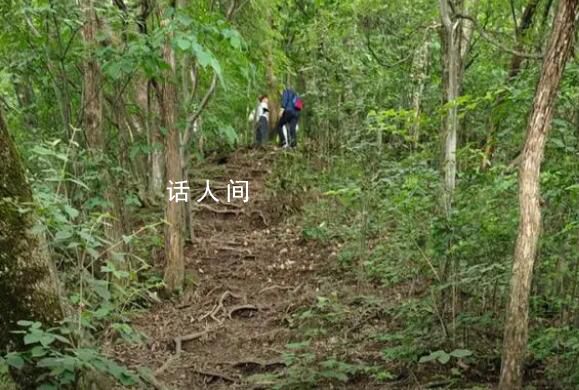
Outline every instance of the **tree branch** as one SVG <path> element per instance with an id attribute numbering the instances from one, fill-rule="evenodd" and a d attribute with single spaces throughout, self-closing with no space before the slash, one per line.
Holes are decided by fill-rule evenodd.
<path id="1" fill-rule="evenodd" d="M 542 53 L 538 54 L 528 53 L 524 53 L 513 49 L 508 47 L 492 38 L 486 31 L 479 26 L 475 19 L 470 16 L 461 14 L 454 14 L 455 17 L 467 20 L 471 22 L 473 26 L 479 33 L 483 38 L 496 47 L 506 52 L 523 58 L 536 59 L 541 59 L 545 56 Z"/>
<path id="2" fill-rule="evenodd" d="M 514 23 L 515 31 L 518 31 L 519 28 L 518 25 L 516 13 L 514 2 L 513 0 L 510 0 L 510 5 L 513 22 Z"/>
<path id="3" fill-rule="evenodd" d="M 389 68 L 395 67 L 407 61 L 412 58 L 414 50 L 411 50 L 409 55 L 406 57 L 394 63 L 390 64 L 383 62 L 379 57 L 372 47 L 370 37 L 370 35 L 366 33 L 366 37 L 367 47 L 369 51 L 372 56 L 378 63 L 380 65 L 384 67 Z"/>
<path id="4" fill-rule="evenodd" d="M 201 102 L 199 107 L 188 119 L 188 123 L 185 134 L 185 142 L 187 142 L 189 138 L 195 123 L 200 116 L 203 111 L 207 106 L 216 88 L 218 75 L 214 72 L 210 87 L 205 94 Z"/>

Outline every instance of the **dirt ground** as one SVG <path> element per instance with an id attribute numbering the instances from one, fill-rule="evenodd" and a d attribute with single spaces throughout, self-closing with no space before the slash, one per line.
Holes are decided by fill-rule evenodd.
<path id="1" fill-rule="evenodd" d="M 265 177 L 270 173 L 276 151 L 244 151 L 221 160 L 214 172 L 203 171 L 208 176 L 191 180 L 203 192 L 205 179 L 209 179 L 214 193 L 222 202 L 218 204 L 207 198 L 199 206 L 195 201 L 193 218 L 196 241 L 186 247 L 186 264 L 188 279 L 192 279 L 180 300 L 160 303 L 133 321 L 135 328 L 146 335 L 149 341 L 145 344 L 129 346 L 125 344 L 112 347 L 115 358 L 131 367 L 147 367 L 153 371 L 157 379 L 171 389 L 243 389 L 256 387 L 245 380 L 252 374 L 277 371 L 285 367 L 280 353 L 292 338 L 292 332 L 288 326 L 289 315 L 297 308 L 313 301 L 318 284 L 317 273 L 324 265 L 331 249 L 303 241 L 297 228 L 287 224 L 282 216 L 282 207 L 265 187 Z M 227 205 L 225 187 L 229 180 L 249 180 L 249 202 L 243 203 L 240 199 Z"/>

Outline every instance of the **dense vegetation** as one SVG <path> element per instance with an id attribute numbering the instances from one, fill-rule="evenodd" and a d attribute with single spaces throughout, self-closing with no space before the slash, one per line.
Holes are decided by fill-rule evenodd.
<path id="1" fill-rule="evenodd" d="M 146 344 L 148 335 L 133 326 L 135 319 L 166 305 L 181 307 L 188 293 L 200 305 L 204 273 L 190 256 L 200 241 L 199 226 L 233 211 L 206 209 L 200 214 L 196 202 L 167 202 L 167 181 L 188 180 L 193 192 L 200 189 L 232 154 L 238 167 L 269 163 L 260 195 L 268 197 L 258 215 L 268 227 L 273 220 L 299 230 L 300 244 L 317 252 L 318 272 L 302 283 L 320 286 L 311 297 L 287 305 L 282 325 L 294 333 L 282 347 L 283 369 L 251 377 L 264 388 L 545 388 L 579 388 L 579 65 L 574 52 L 579 0 L 287 0 L 60 0 L 8 0 L 0 2 L 0 367 L 0 388 L 43 388 L 167 388 L 161 379 L 167 367 L 158 370 L 114 357 L 109 342 L 116 339 L 116 350 Z M 283 87 L 292 86 L 306 102 L 300 120 L 298 148 L 287 153 L 271 146 L 250 152 L 255 130 L 247 118 L 262 93 L 269 95 L 272 133 Z M 232 378 L 203 373 L 225 387 Z M 223 311 L 225 292 L 209 319 Z M 240 209 L 237 218 L 250 218 L 253 214 Z"/>

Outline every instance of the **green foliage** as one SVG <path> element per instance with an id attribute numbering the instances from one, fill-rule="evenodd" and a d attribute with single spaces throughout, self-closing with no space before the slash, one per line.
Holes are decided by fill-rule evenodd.
<path id="1" fill-rule="evenodd" d="M 468 350 L 462 349 L 456 349 L 448 353 L 442 350 L 435 351 L 426 356 L 421 357 L 419 361 L 421 363 L 425 363 L 429 362 L 436 361 L 441 364 L 447 364 L 451 358 L 455 358 L 459 359 L 471 356 L 473 352 Z"/>
<path id="2" fill-rule="evenodd" d="M 23 340 L 28 349 L 24 351 L 8 353 L 4 358 L 5 362 L 14 369 L 20 370 L 30 365 L 46 372 L 35 379 L 39 389 L 61 389 L 76 385 L 82 380 L 82 376 L 89 372 L 94 372 L 112 377 L 121 384 L 125 386 L 138 384 L 142 384 L 140 377 L 136 374 L 119 365 L 112 360 L 102 355 L 93 348 L 78 346 L 76 341 L 82 336 L 75 331 L 76 324 L 70 323 L 63 323 L 60 327 L 47 329 L 43 329 L 41 323 L 29 321 L 19 321 L 18 325 L 26 329 L 13 332 L 24 334 Z"/>
<path id="3" fill-rule="evenodd" d="M 307 342 L 287 344 L 287 350 L 283 355 L 285 363 L 288 367 L 286 372 L 275 380 L 276 383 L 273 388 L 278 389 L 314 389 L 323 386 L 330 386 L 331 383 L 341 384 L 347 383 L 357 376 L 364 375 L 374 376 L 378 381 L 385 381 L 394 378 L 390 373 L 377 366 L 370 366 L 358 363 L 349 363 L 342 361 L 335 356 L 327 357 L 321 359 L 314 353 L 306 351 L 310 344 Z"/>

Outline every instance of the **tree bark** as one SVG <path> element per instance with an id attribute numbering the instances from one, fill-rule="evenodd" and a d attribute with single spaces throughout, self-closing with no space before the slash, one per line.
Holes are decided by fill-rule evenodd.
<path id="1" fill-rule="evenodd" d="M 413 123 L 411 130 L 411 134 L 413 142 L 413 148 L 417 148 L 420 135 L 420 116 L 422 108 L 422 100 L 427 77 L 428 73 L 430 53 L 430 47 L 431 43 L 429 37 L 425 37 L 425 41 L 420 47 L 415 56 L 413 67 L 412 79 L 415 83 L 412 94 L 412 105 L 414 113 Z"/>
<path id="2" fill-rule="evenodd" d="M 25 172 L 17 152 L 8 133 L 1 111 L 0 114 L 0 185 L 0 354 L 9 350 L 18 350 L 23 347 L 22 335 L 10 332 L 18 328 L 16 322 L 20 320 L 40 321 L 46 328 L 55 325 L 64 315 L 60 297 L 58 280 L 55 268 L 50 260 L 44 236 L 31 231 L 36 222 L 34 217 L 30 211 L 22 213 L 19 208 L 30 208 L 30 204 L 33 200 L 31 190 L 25 178 Z M 29 382 L 36 380 L 36 375 L 16 375 L 14 379 L 24 387 L 33 385 Z"/>
<path id="3" fill-rule="evenodd" d="M 444 184 L 443 205 L 448 216 L 452 207 L 452 197 L 456 184 L 456 158 L 457 136 L 459 125 L 458 108 L 456 104 L 456 100 L 460 94 L 462 79 L 462 70 L 461 41 L 463 33 L 462 30 L 462 21 L 454 17 L 451 5 L 448 0 L 440 0 L 440 9 L 443 32 L 444 58 L 445 82 L 444 100 L 445 104 L 449 105 L 444 124 L 444 160 L 443 164 L 444 180 Z M 453 7 L 460 7 L 462 4 L 455 3 Z"/>
<path id="4" fill-rule="evenodd" d="M 83 103 L 84 111 L 83 121 L 88 149 L 92 158 L 102 169 L 102 181 L 105 199 L 109 205 L 112 219 L 111 223 L 105 226 L 105 234 L 111 245 L 122 241 L 122 236 L 125 230 L 122 209 L 121 198 L 109 172 L 106 157 L 106 149 L 105 134 L 103 130 L 103 112 L 102 79 L 99 65 L 93 53 L 98 29 L 98 21 L 93 0 L 84 0 L 81 4 L 83 13 L 85 18 L 83 28 L 83 39 L 88 52 L 85 62 Z M 111 257 L 117 269 L 127 269 L 127 264 L 121 254 Z M 121 242 L 121 253 L 127 248 Z"/>
<path id="5" fill-rule="evenodd" d="M 157 123 L 153 123 L 150 127 L 150 145 L 153 147 L 150 155 L 151 173 L 151 177 L 149 183 L 149 191 L 150 195 L 153 199 L 157 198 L 163 189 L 163 185 L 165 181 L 164 175 L 165 167 L 165 162 L 163 158 L 164 154 L 164 143 L 163 136 Z"/>
<path id="6" fill-rule="evenodd" d="M 273 50 L 273 42 L 269 41 L 267 43 L 266 72 L 267 93 L 269 100 L 269 125 L 270 131 L 269 140 L 277 138 L 276 129 L 277 123 L 279 119 L 280 108 L 280 97 L 281 93 L 275 71 L 275 62 Z M 270 9 L 268 17 L 270 28 L 274 29 L 274 24 L 272 11 Z"/>
<path id="7" fill-rule="evenodd" d="M 527 135 L 523 149 L 519 177 L 519 202 L 520 218 L 515 250 L 511 280 L 510 299 L 506 314 L 501 372 L 499 390 L 521 389 L 522 385 L 524 356 L 527 348 L 529 295 L 531 286 L 533 267 L 536 255 L 541 226 L 540 193 L 539 189 L 540 167 L 543 158 L 546 139 L 551 123 L 556 96 L 562 75 L 573 45 L 577 15 L 579 11 L 579 0 L 561 0 L 558 9 L 548 46 L 527 127 Z"/>
<path id="8" fill-rule="evenodd" d="M 176 63 L 175 54 L 171 46 L 171 37 L 169 35 L 163 49 L 163 59 L 169 66 L 161 90 L 160 106 L 162 123 L 167 132 L 165 142 L 165 153 L 166 179 L 175 182 L 186 180 L 183 176 L 180 154 L 180 134 L 177 125 L 177 114 Z M 167 223 L 165 229 L 165 255 L 166 263 L 164 273 L 164 279 L 167 291 L 171 293 L 180 291 L 183 287 L 185 267 L 184 262 L 183 233 L 181 224 L 183 220 L 183 207 L 181 202 L 167 201 L 165 211 L 165 216 Z"/>
<path id="9" fill-rule="evenodd" d="M 21 77 L 15 77 L 13 83 L 20 108 L 23 111 L 24 123 L 28 129 L 36 129 L 38 125 L 38 119 L 34 105 L 36 100 L 35 94 L 29 79 L 26 75 Z"/>

